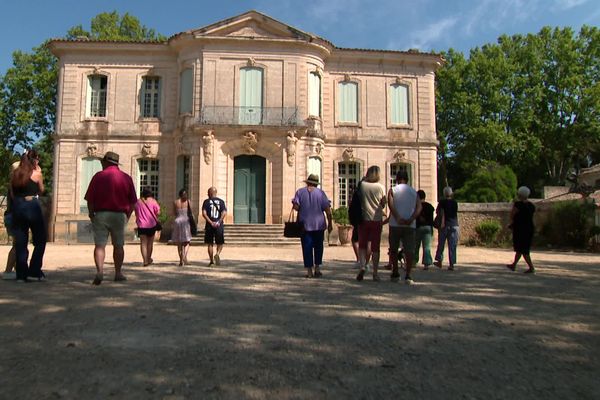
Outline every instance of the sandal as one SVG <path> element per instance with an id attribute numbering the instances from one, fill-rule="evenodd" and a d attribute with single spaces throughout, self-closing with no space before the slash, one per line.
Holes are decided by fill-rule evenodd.
<path id="1" fill-rule="evenodd" d="M 312 268 L 306 268 L 307 272 L 305 276 L 305 278 L 314 278 L 315 276 L 312 271 Z"/>
<path id="2" fill-rule="evenodd" d="M 94 279 L 92 283 L 92 285 L 98 286 L 99 285 L 102 283 L 103 277 L 104 276 L 100 275 L 97 274 Z"/>
<path id="3" fill-rule="evenodd" d="M 356 278 L 357 281 L 362 281 L 364 279 L 365 269 L 361 269 L 357 275 Z"/>
<path id="4" fill-rule="evenodd" d="M 315 268 L 314 275 L 315 278 L 320 278 L 322 277 L 322 273 L 319 268 Z"/>
<path id="5" fill-rule="evenodd" d="M 126 281 L 128 279 L 122 274 L 117 274 L 119 275 L 115 275 L 114 280 L 116 282 L 122 281 Z"/>
<path id="6" fill-rule="evenodd" d="M 507 264 L 506 266 L 509 270 L 514 271 L 515 271 L 516 267 L 515 268 L 515 264 Z"/>

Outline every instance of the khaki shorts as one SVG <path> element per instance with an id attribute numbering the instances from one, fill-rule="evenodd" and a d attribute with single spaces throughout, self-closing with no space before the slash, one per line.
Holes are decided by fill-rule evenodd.
<path id="1" fill-rule="evenodd" d="M 416 229 L 411 227 L 395 227 L 389 226 L 389 245 L 391 254 L 397 253 L 401 242 L 404 253 L 414 254 L 415 250 L 416 242 Z"/>
<path id="2" fill-rule="evenodd" d="M 124 246 L 125 227 L 127 223 L 127 218 L 125 213 L 121 212 L 104 211 L 96 212 L 92 220 L 92 226 L 95 246 L 104 246 L 107 244 L 109 232 L 111 236 L 111 241 L 113 246 Z"/>

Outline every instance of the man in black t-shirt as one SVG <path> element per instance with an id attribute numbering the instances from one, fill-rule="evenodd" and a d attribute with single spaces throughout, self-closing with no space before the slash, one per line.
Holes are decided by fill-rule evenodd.
<path id="1" fill-rule="evenodd" d="M 416 238 L 415 261 L 416 264 L 419 259 L 419 251 L 422 244 L 423 250 L 422 264 L 425 270 L 429 269 L 433 262 L 430 250 L 433 232 L 433 221 L 434 207 L 429 203 L 425 201 L 426 195 L 423 190 L 419 190 L 417 193 L 421 200 L 422 210 L 419 216 L 416 220 Z"/>
<path id="2" fill-rule="evenodd" d="M 210 261 L 209 266 L 220 265 L 220 254 L 222 250 L 224 242 L 224 229 L 223 222 L 227 214 L 226 206 L 224 201 L 216 196 L 218 190 L 214 187 L 208 188 L 208 198 L 203 202 L 202 209 L 202 215 L 206 222 L 205 227 L 204 243 L 208 245 L 208 253 Z M 217 246 L 217 250 L 215 255 L 213 246 L 216 242 Z"/>

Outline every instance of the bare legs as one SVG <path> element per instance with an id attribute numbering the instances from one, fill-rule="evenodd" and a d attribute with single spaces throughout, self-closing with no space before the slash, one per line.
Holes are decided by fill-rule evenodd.
<path id="1" fill-rule="evenodd" d="M 188 263 L 187 256 L 189 248 L 190 242 L 183 242 L 177 244 L 179 259 L 180 259 L 179 266 L 187 265 Z"/>
<path id="2" fill-rule="evenodd" d="M 529 268 L 526 272 L 527 273 L 531 273 L 536 272 L 529 254 L 524 254 L 519 252 L 515 252 L 513 263 L 507 265 L 507 269 L 508 268 L 514 271 L 518 262 L 522 255 Z"/>
<path id="3" fill-rule="evenodd" d="M 153 247 L 154 239 L 154 235 L 149 236 L 141 235 L 140 238 L 140 248 L 143 260 L 143 265 L 146 266 L 152 264 L 153 260 L 152 259 Z"/>
<path id="4" fill-rule="evenodd" d="M 220 263 L 220 255 L 223 248 L 223 244 L 217 244 L 216 247 L 216 255 L 214 252 L 214 245 L 212 244 L 208 244 L 207 249 L 208 247 L 209 263 L 210 267 L 214 264 L 219 265 Z"/>
<path id="5" fill-rule="evenodd" d="M 105 257 L 105 245 L 96 245 L 94 249 L 94 260 L 97 271 L 96 277 L 93 282 L 94 285 L 98 285 L 102 282 L 103 278 L 103 272 Z M 123 246 L 119 246 L 113 245 L 113 257 L 115 269 L 115 281 L 121 281 L 126 280 L 124 276 L 121 272 L 122 267 L 124 258 L 124 250 Z"/>

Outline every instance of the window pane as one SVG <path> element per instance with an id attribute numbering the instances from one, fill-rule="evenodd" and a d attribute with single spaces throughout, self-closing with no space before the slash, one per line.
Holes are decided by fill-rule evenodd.
<path id="1" fill-rule="evenodd" d="M 158 201 L 159 197 L 159 185 L 160 181 L 159 172 L 159 160 L 138 159 L 139 173 L 139 185 L 138 192 L 141 192 L 141 188 L 149 188 L 152 192 L 154 196 Z"/>
<path id="2" fill-rule="evenodd" d="M 99 75 L 93 75 L 88 77 L 89 103 L 88 116 L 93 117 L 106 117 L 106 107 L 107 85 L 107 77 Z"/>
<path id="3" fill-rule="evenodd" d="M 339 206 L 343 206 L 348 207 L 351 199 L 352 194 L 356 187 L 359 178 L 357 174 L 358 168 L 358 163 L 354 162 L 342 162 L 338 164 L 338 173 L 339 195 Z"/>

